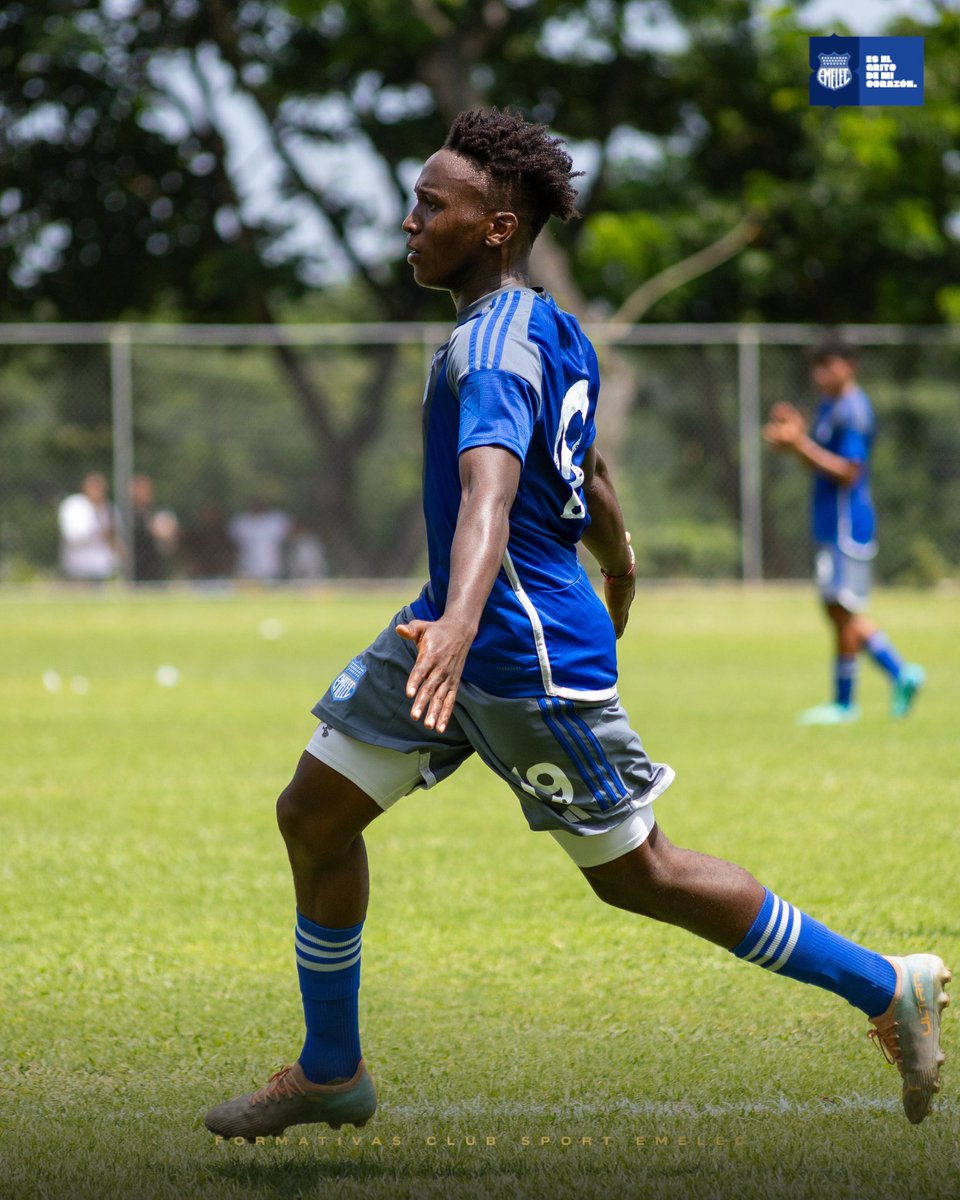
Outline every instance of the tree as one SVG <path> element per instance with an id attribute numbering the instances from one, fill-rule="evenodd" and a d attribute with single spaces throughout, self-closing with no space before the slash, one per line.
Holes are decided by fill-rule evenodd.
<path id="1" fill-rule="evenodd" d="M 544 32 L 556 16 L 585 22 L 591 36 L 623 42 L 616 99 L 603 108 L 606 129 L 627 117 L 632 106 L 664 112 L 665 88 L 649 53 L 624 47 L 624 3 L 604 13 L 594 4 L 461 4 L 375 0 L 350 5 L 304 0 L 283 4 L 136 0 L 119 8 L 82 0 L 53 0 L 40 8 L 9 2 L 0 7 L 2 102 L 13 185 L 4 194 L 0 257 L 15 286 L 0 311 L 85 319 L 171 312 L 183 318 L 271 321 L 314 280 L 339 265 L 367 285 L 369 315 L 393 319 L 447 313 L 447 301 L 418 290 L 398 259 L 399 224 L 411 183 L 410 166 L 437 148 L 454 113 L 493 95 L 547 120 L 558 112 L 558 71 L 576 105 L 571 134 L 593 131 L 599 101 L 609 97 L 610 68 L 606 51 L 564 64 L 543 47 Z M 316 509 L 338 567 L 371 569 L 371 533 L 358 518 L 357 464 L 377 431 L 396 357 L 390 347 L 378 350 L 354 415 L 337 422 L 332 397 L 293 349 L 282 345 L 277 352 L 323 459 L 315 484 Z M 277 173 L 277 204 L 266 210 L 237 163 L 229 126 L 241 113 Z M 337 177 L 338 152 L 346 147 L 367 152 L 367 194 Z M 389 573 L 410 563 L 410 539 L 389 538 L 377 565 Z M 295 244 L 296 225 L 306 219 L 315 223 L 315 245 Z M 403 511 L 394 522 L 398 530 L 409 524 Z"/>

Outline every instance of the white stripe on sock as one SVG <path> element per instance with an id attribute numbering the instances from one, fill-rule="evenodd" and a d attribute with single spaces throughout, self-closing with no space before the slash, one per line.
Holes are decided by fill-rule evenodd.
<path id="1" fill-rule="evenodd" d="M 353 939 L 349 944 L 345 944 L 335 950 L 322 950 L 304 941 L 297 932 L 295 936 L 295 945 L 296 949 L 320 961 L 331 961 L 338 960 L 355 953 L 359 954 L 361 948 L 360 939 Z"/>
<path id="2" fill-rule="evenodd" d="M 347 949 L 355 943 L 359 943 L 362 936 L 362 932 L 344 941 L 327 941 L 316 937 L 298 925 L 295 928 L 296 935 L 303 939 L 305 943 L 312 943 L 317 946 Z"/>
<path id="3" fill-rule="evenodd" d="M 297 963 L 307 969 L 320 972 L 330 972 L 344 970 L 350 967 L 359 961 L 361 956 L 360 950 L 350 959 L 342 962 L 332 963 L 320 963 L 305 959 L 298 953 L 295 955 Z"/>
<path id="4" fill-rule="evenodd" d="M 766 953 L 756 960 L 757 965 L 763 966 L 767 964 L 779 950 L 787 931 L 791 917 L 792 905 L 782 901 L 781 916 L 776 932 Z"/>
<path id="5" fill-rule="evenodd" d="M 779 897 L 773 894 L 773 898 L 774 904 L 766 927 L 750 951 L 750 952 L 742 956 L 745 961 L 752 961 L 756 956 L 774 927 L 779 915 L 782 902 L 780 901 Z"/>
<path id="6" fill-rule="evenodd" d="M 802 921 L 802 915 L 800 911 L 791 906 L 793 917 L 793 923 L 791 935 L 782 955 L 778 958 L 776 962 L 770 964 L 768 969 L 775 972 L 779 971 L 782 966 L 787 962 L 798 940 L 801 931 Z"/>

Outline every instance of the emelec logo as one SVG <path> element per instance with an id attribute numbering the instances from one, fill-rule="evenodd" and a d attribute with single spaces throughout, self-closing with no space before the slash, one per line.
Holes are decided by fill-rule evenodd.
<path id="1" fill-rule="evenodd" d="M 924 1037 L 929 1036 L 932 1031 L 932 1021 L 929 1009 L 926 1002 L 923 986 L 922 973 L 918 970 L 913 977 L 913 986 L 915 998 L 917 1003 L 921 1029 Z"/>

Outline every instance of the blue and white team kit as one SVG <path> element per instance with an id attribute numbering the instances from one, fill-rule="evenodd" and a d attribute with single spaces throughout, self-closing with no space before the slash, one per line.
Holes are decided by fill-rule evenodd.
<path id="1" fill-rule="evenodd" d="M 818 445 L 860 466 L 860 473 L 854 485 L 844 486 L 817 472 L 813 484 L 813 535 L 816 546 L 816 573 L 821 597 L 825 602 L 838 604 L 850 612 L 860 612 L 867 606 L 872 578 L 872 560 L 876 557 L 875 517 L 870 488 L 870 458 L 875 426 L 873 411 L 866 395 L 858 386 L 835 399 L 822 399 L 812 423 L 812 437 Z"/>
<path id="2" fill-rule="evenodd" d="M 589 521 L 582 489 L 584 456 L 594 440 L 599 377 L 595 352 L 573 316 L 560 310 L 549 296 L 535 289 L 509 287 L 490 293 L 462 310 L 450 339 L 435 354 L 424 393 L 424 501 L 430 582 L 365 651 L 350 662 L 312 710 L 321 722 L 306 749 L 357 784 L 382 807 L 448 776 L 474 752 L 514 789 L 531 828 L 549 830 L 581 867 L 609 861 L 643 842 L 653 825 L 652 802 L 673 781 L 673 770 L 649 760 L 618 699 L 615 636 L 611 620 L 579 561 L 576 546 Z M 518 489 L 510 514 L 508 545 L 465 664 L 453 716 L 443 734 L 411 719 L 405 686 L 417 654 L 414 645 L 395 634 L 395 625 L 412 619 L 437 620 L 444 611 L 450 577 L 450 555 L 461 499 L 459 454 L 480 445 L 506 448 L 523 463 Z"/>

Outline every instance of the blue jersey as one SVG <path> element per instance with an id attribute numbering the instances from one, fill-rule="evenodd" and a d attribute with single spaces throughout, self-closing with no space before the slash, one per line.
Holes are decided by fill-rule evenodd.
<path id="1" fill-rule="evenodd" d="M 449 582 L 451 549 L 460 505 L 459 453 L 478 446 L 500 446 L 515 454 L 522 464 L 518 491 L 510 513 L 508 546 L 465 664 L 463 679 L 493 694 L 506 697 L 555 696 L 572 699 L 607 700 L 616 694 L 615 636 L 610 618 L 579 562 L 576 546 L 589 521 L 582 490 L 584 457 L 595 438 L 594 417 L 600 385 L 595 352 L 574 317 L 560 310 L 549 296 L 535 290 L 510 287 L 488 294 L 461 311 L 450 339 L 434 357 L 424 396 L 424 500 L 431 579 L 412 608 L 420 619 L 435 620 L 444 612 Z"/>
<path id="2" fill-rule="evenodd" d="M 836 547 L 855 558 L 872 558 L 876 553 L 875 518 L 870 489 L 870 455 L 874 433 L 874 416 L 868 397 L 858 386 L 839 397 L 821 399 L 812 427 L 812 437 L 818 445 L 861 466 L 860 475 L 852 486 L 842 485 L 816 472 L 813 487 L 813 536 L 817 542 Z"/>

